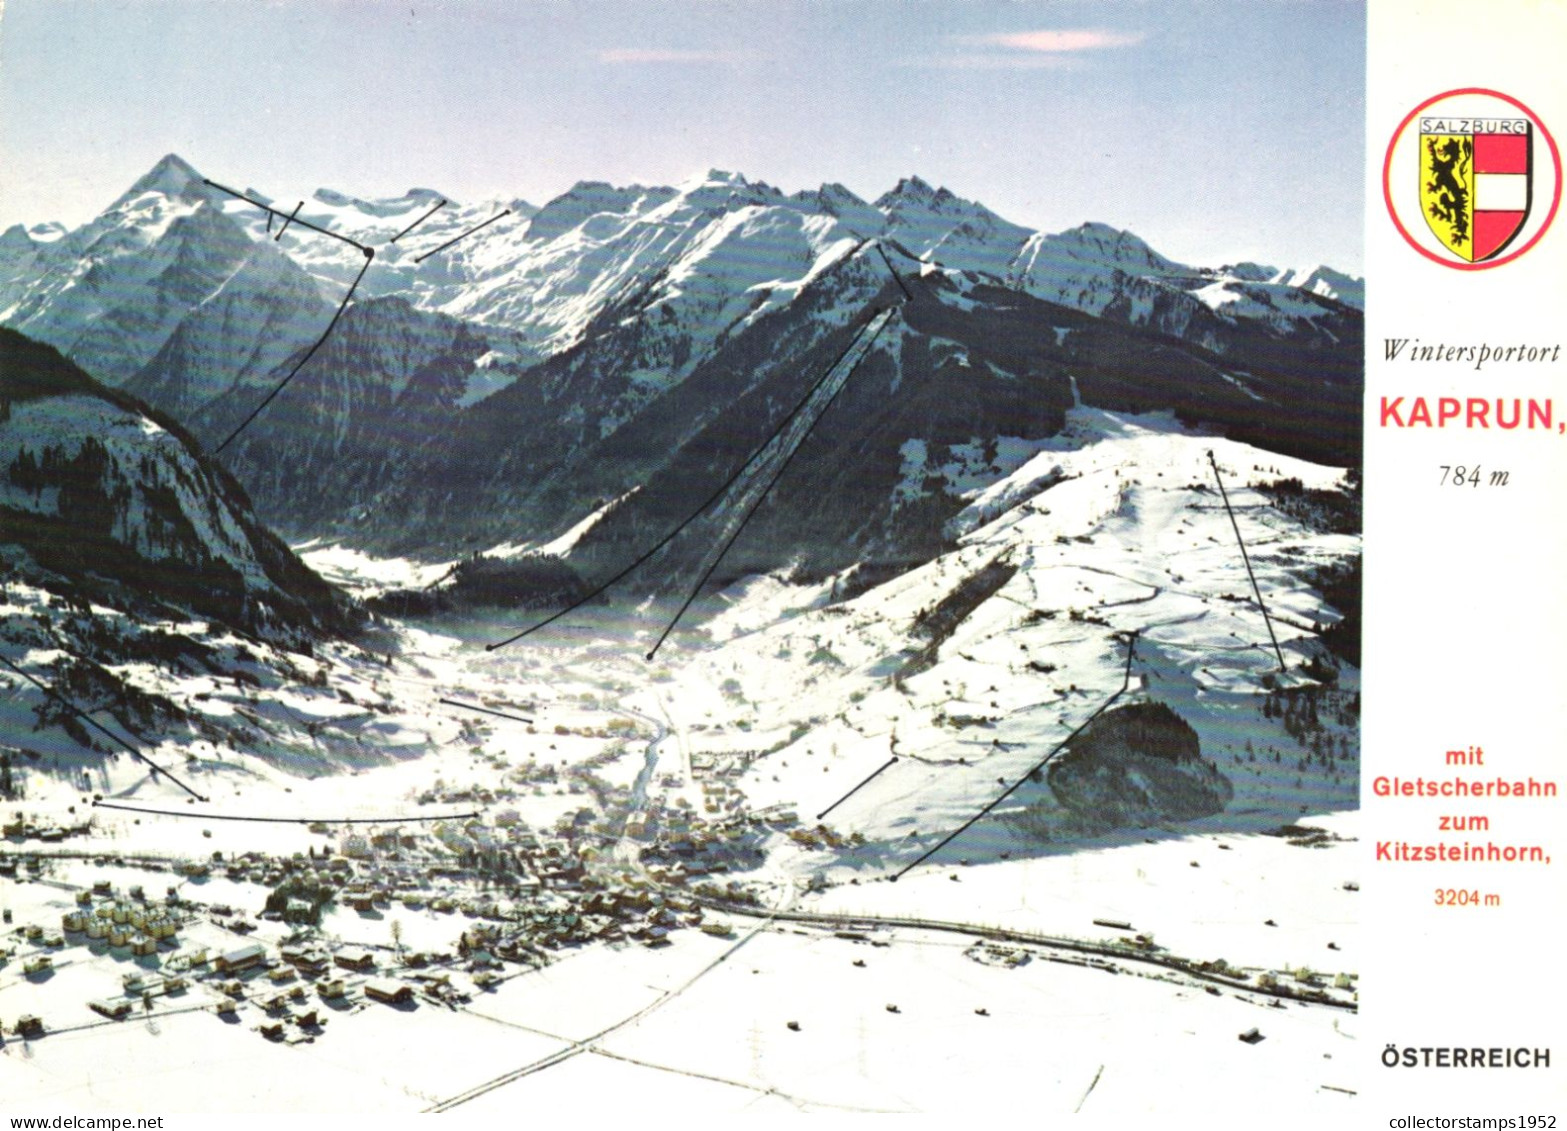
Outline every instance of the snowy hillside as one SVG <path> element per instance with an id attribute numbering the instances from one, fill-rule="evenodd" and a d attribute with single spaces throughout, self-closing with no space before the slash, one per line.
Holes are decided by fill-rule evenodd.
<path id="1" fill-rule="evenodd" d="M 47 568 L 93 574 L 161 594 L 251 631 L 340 631 L 348 622 L 346 604 L 256 521 L 242 492 L 227 474 L 206 461 L 178 426 L 152 420 L 137 402 L 104 389 L 54 351 L 10 330 L 0 330 L 0 468 L 0 505 L 8 519 L 8 543 L 23 548 Z"/>
<path id="2" fill-rule="evenodd" d="M 202 734 L 188 696 L 179 704 L 154 674 L 160 666 L 196 679 L 206 699 L 215 676 L 252 682 L 292 666 L 285 657 L 357 631 L 363 615 L 342 593 L 325 584 L 258 522 L 234 480 L 206 460 L 176 425 L 151 419 L 136 401 L 105 389 L 50 348 L 0 329 L 0 524 L 6 532 L 0 552 L 6 608 L 0 646 L 7 660 L 66 697 L 60 700 L 13 681 L 1 732 L 11 744 L 29 730 L 59 726 L 70 740 L 40 738 L 44 745 L 119 754 L 114 744 L 84 729 L 84 721 L 66 703 L 105 709 L 122 726 L 157 742 Z M 11 726 L 22 708 L 34 713 L 31 726 Z M 257 663 L 256 651 L 274 658 Z"/>
<path id="3" fill-rule="evenodd" d="M 671 693 L 689 706 L 700 700 L 702 721 L 685 731 L 688 756 L 733 779 L 750 806 L 781 804 L 814 814 L 893 755 L 899 761 L 834 811 L 828 823 L 842 835 L 859 834 L 865 847 L 819 865 L 880 873 L 918 855 L 1021 777 L 1123 687 L 1129 638 L 1136 637 L 1125 701 L 1164 702 L 1198 733 L 1203 753 L 1234 786 L 1234 798 L 1201 827 L 1256 830 L 1301 812 L 1354 806 L 1358 787 L 1351 721 L 1332 722 L 1356 694 L 1356 671 L 1323 647 L 1320 633 L 1342 614 L 1324 603 L 1314 579 L 1358 554 L 1358 537 L 1302 525 L 1249 485 L 1291 479 L 1332 495 L 1341 473 L 1184 430 L 1166 417 L 1132 417 L 1074 409 L 1068 429 L 1008 478 L 976 494 L 956 525 L 965 531 L 958 549 L 849 601 L 833 601 L 831 586 L 771 593 L 750 587 L 719 596 L 708 629 L 719 647 L 697 653 Z M 942 858 L 993 858 L 1083 836 L 1047 785 L 1029 783 Z M 1289 671 L 1281 676 L 1208 461 L 1212 449 L 1225 476 Z M 1320 730 L 1297 742 L 1261 713 L 1269 688 L 1314 700 Z M 1301 681 L 1301 666 L 1338 672 L 1331 688 Z M 1253 757 L 1265 744 L 1282 746 L 1290 769 Z"/>

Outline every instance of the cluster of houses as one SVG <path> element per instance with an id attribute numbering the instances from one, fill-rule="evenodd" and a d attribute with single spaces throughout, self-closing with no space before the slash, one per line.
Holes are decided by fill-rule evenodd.
<path id="1" fill-rule="evenodd" d="M 150 1009 L 153 998 L 182 993 L 190 987 L 190 980 L 185 974 L 170 972 L 154 972 L 139 969 L 122 975 L 122 997 L 90 1000 L 88 1004 L 91 1009 L 108 1018 L 118 1020 L 130 1015 L 139 1001 L 144 1009 Z"/>
<path id="2" fill-rule="evenodd" d="M 336 901 L 363 913 L 396 902 L 415 909 L 427 906 L 433 910 L 494 917 L 500 914 L 498 897 L 465 890 L 465 881 L 479 880 L 491 891 L 501 891 L 516 899 L 528 899 L 545 891 L 571 888 L 579 882 L 587 867 L 582 853 L 564 840 L 542 840 L 519 821 L 514 811 L 503 811 L 490 826 L 477 818 L 436 822 L 416 836 L 397 829 L 367 834 L 353 833 L 341 839 L 340 851 L 354 862 L 352 868 L 331 874 L 344 880 Z"/>
<path id="3" fill-rule="evenodd" d="M 60 931 L 21 928 L 39 951 L 27 959 L 30 973 L 46 975 L 52 959 L 48 951 L 73 936 L 158 959 L 155 974 L 143 963 L 124 978 L 123 994 L 87 1003 L 105 1017 L 122 1018 L 197 984 L 215 995 L 217 1012 L 233 1014 L 249 1001 L 266 1013 L 263 1035 L 280 1040 L 309 1039 L 321 1029 L 320 1007 L 375 1002 L 404 1007 L 420 999 L 454 1006 L 474 987 L 489 988 L 504 978 L 506 962 L 532 969 L 549 963 L 552 950 L 598 941 L 663 946 L 675 930 L 693 928 L 728 937 L 731 927 L 705 914 L 693 891 L 738 903 L 754 901 L 739 885 L 709 882 L 717 874 L 754 865 L 764 837 L 798 826 L 796 814 L 780 808 L 747 814 L 738 791 L 723 781 L 704 782 L 701 813 L 685 798 L 656 798 L 623 823 L 613 817 L 630 793 L 577 766 L 563 772 L 545 763 L 528 763 L 507 774 L 532 783 L 569 780 L 574 792 L 592 793 L 599 806 L 570 809 L 552 829 L 533 830 L 506 801 L 512 792 L 479 788 L 469 799 L 494 806 L 488 820 L 477 817 L 342 832 L 334 845 L 284 856 L 253 852 L 174 863 L 137 862 L 144 869 L 168 869 L 196 881 L 216 875 L 290 896 L 287 905 L 251 910 L 256 916 L 299 926 L 284 942 L 250 941 L 221 953 L 181 944 L 181 936 L 198 920 L 244 936 L 258 926 L 232 907 L 181 900 L 170 887 L 167 900 L 150 900 L 139 886 L 122 893 L 101 880 L 61 916 Z M 395 906 L 468 917 L 451 953 L 405 952 L 399 942 L 396 955 L 337 945 L 305 927 L 319 921 L 319 905 L 305 920 L 292 913 L 297 891 L 373 917 Z M 639 842 L 640 868 L 619 865 L 616 845 L 627 835 Z M 430 799 L 455 800 L 457 795 L 438 789 Z M 453 982 L 453 971 L 465 968 L 469 978 Z M 331 835 L 329 826 L 312 826 L 312 833 Z"/>
<path id="4" fill-rule="evenodd" d="M 788 833 L 790 840 L 807 848 L 841 849 L 850 847 L 857 843 L 863 843 L 863 838 L 857 833 L 848 837 L 844 837 L 825 825 L 819 825 L 812 829 L 798 827 L 790 829 Z"/>
<path id="5" fill-rule="evenodd" d="M 215 857 L 213 863 L 193 862 L 176 866 L 176 871 L 194 878 L 201 878 L 219 869 L 228 880 L 275 887 L 286 879 L 309 873 L 342 882 L 353 874 L 353 865 L 349 860 L 332 855 L 324 849 L 319 855 L 295 853 L 292 858 L 270 857 L 258 852 L 247 852 L 226 862 Z"/>
<path id="6" fill-rule="evenodd" d="M 289 961 L 289 947 L 283 947 L 276 958 L 264 943 L 251 943 L 213 957 L 207 980 L 209 986 L 218 996 L 213 1008 L 219 1016 L 231 1017 L 237 1014 L 243 1001 L 252 1000 L 266 1015 L 255 1029 L 268 1040 L 293 1042 L 313 1040 L 325 1024 L 320 1008 L 312 1004 L 310 991 L 300 977 L 299 968 Z M 349 990 L 342 978 L 324 978 L 315 985 L 316 993 L 324 1002 L 346 997 Z M 324 974 L 331 972 L 325 964 L 314 967 Z"/>
<path id="7" fill-rule="evenodd" d="M 54 972 L 56 952 L 73 945 L 101 945 L 135 958 L 158 955 L 163 969 L 154 973 L 139 966 L 122 978 L 122 996 L 88 1000 L 89 1009 L 115 1020 L 129 1015 L 138 1004 L 147 1006 L 152 998 L 182 991 L 190 985 L 184 972 L 207 961 L 205 948 L 180 949 L 179 932 L 189 919 L 172 888 L 165 901 L 149 900 L 139 885 L 124 893 L 114 892 L 107 881 L 100 881 L 90 890 L 77 891 L 73 908 L 62 913 L 59 930 L 35 923 L 16 926 L 13 931 L 33 950 L 22 958 L 23 976 L 40 981 Z M 26 1038 L 43 1035 L 43 1021 L 34 1014 L 19 1018 L 12 1031 Z"/>
<path id="8" fill-rule="evenodd" d="M 31 977 L 47 976 L 54 968 L 53 952 L 72 944 L 99 941 L 111 948 L 125 948 L 134 956 L 154 955 L 165 947 L 172 949 L 178 946 L 177 936 L 183 921 L 175 899 L 166 905 L 149 902 L 139 892 L 135 898 L 111 894 L 106 881 L 93 889 L 77 893 L 76 907 L 62 914 L 60 929 L 55 929 L 36 923 L 15 926 L 14 933 L 35 951 L 25 956 L 21 965 L 24 975 Z"/>
<path id="9" fill-rule="evenodd" d="M 443 804 L 475 804 L 489 806 L 515 800 L 516 792 L 505 787 L 494 789 L 479 785 L 452 787 L 438 783 L 437 787 L 423 791 L 415 799 L 418 805 Z M 547 778 L 538 780 L 555 780 L 555 775 L 552 771 Z M 515 777 L 518 771 L 513 771 L 511 776 Z"/>
<path id="10" fill-rule="evenodd" d="M 708 828 L 686 808 L 653 810 L 674 846 L 672 863 L 655 860 L 643 871 L 605 868 L 608 852 L 603 841 L 577 835 L 583 809 L 570 816 L 559 835 L 532 832 L 514 810 L 502 810 L 490 824 L 476 818 L 343 834 L 337 849 L 280 857 L 258 853 L 180 864 L 173 870 L 199 878 L 218 870 L 232 879 L 289 890 L 300 881 L 331 892 L 339 906 L 371 914 L 395 904 L 470 917 L 452 953 L 402 953 L 389 966 L 368 949 L 336 946 L 304 929 L 279 946 L 255 940 L 218 954 L 202 948 L 179 949 L 182 929 L 199 918 L 242 936 L 257 926 L 229 905 L 182 901 L 171 887 L 167 900 L 149 900 L 140 885 L 120 893 L 105 880 L 77 894 L 77 906 L 62 915 L 60 932 L 18 928 L 39 946 L 64 945 L 69 934 L 162 959 L 160 972 L 127 974 L 123 996 L 93 999 L 88 1006 L 106 1018 L 125 1018 L 165 994 L 185 992 L 193 979 L 216 995 L 216 1011 L 233 1014 L 248 1000 L 267 1013 L 263 1035 L 280 1040 L 310 1039 L 319 1028 L 319 1017 L 302 1027 L 297 1018 L 313 1013 L 312 998 L 336 1005 L 358 1000 L 404 1006 L 420 998 L 449 1006 L 467 1000 L 451 969 L 465 966 L 475 987 L 486 988 L 503 979 L 505 962 L 535 968 L 549 963 L 549 952 L 598 940 L 663 945 L 674 930 L 696 927 L 728 935 L 728 924 L 705 922 L 701 906 L 678 887 L 706 870 L 696 859 L 708 845 L 727 844 L 737 832 Z M 48 971 L 51 955 L 42 952 L 27 959 L 38 974 Z M 286 908 L 258 916 L 291 921 Z"/>
<path id="11" fill-rule="evenodd" d="M 79 934 L 90 940 L 101 940 L 111 947 L 129 947 L 133 955 L 143 956 L 157 954 L 161 946 L 177 946 L 179 929 L 184 921 L 177 897 L 171 888 L 167 901 L 159 904 L 148 900 L 142 888 L 138 887 L 123 895 L 113 893 L 107 881 L 99 881 L 91 891 L 84 890 L 77 893 L 76 908 L 63 914 L 61 926 L 66 934 Z"/>
<path id="12" fill-rule="evenodd" d="M 737 813 L 742 810 L 745 800 L 745 795 L 739 788 L 729 781 L 719 779 L 705 778 L 700 781 L 703 797 L 703 808 L 706 813 Z"/>
<path id="13" fill-rule="evenodd" d="M 254 1001 L 267 1015 L 259 1030 L 273 1040 L 311 1040 L 319 1032 L 324 1021 L 311 1001 L 311 989 L 324 1002 L 352 1001 L 360 990 L 364 999 L 402 1006 L 414 1000 L 414 987 L 380 974 L 374 953 L 359 947 L 332 948 L 324 941 L 288 944 L 275 948 L 255 941 L 219 953 L 206 946 L 182 945 L 181 930 L 202 917 L 219 925 L 234 909 L 221 905 L 206 907 L 183 901 L 171 887 L 165 900 L 150 900 L 139 884 L 121 893 L 102 880 L 76 894 L 76 906 L 62 914 L 60 931 L 29 923 L 13 929 L 33 950 L 22 958 L 22 972 L 30 978 L 47 978 L 55 968 L 54 949 L 97 942 L 108 948 L 124 948 L 131 957 L 156 956 L 157 968 L 139 965 L 122 974 L 122 994 L 89 999 L 86 1007 L 105 1018 L 117 1021 L 153 1007 L 154 998 L 184 993 L 197 983 L 215 995 L 214 1012 L 233 1015 L 244 1001 Z M 461 999 L 448 974 L 416 975 L 428 998 L 446 1003 Z M 44 1035 L 44 1022 L 35 1015 L 24 1015 L 11 1026 L 12 1034 L 28 1039 Z M 15 953 L 16 946 L 0 947 L 0 961 Z M 246 925 L 241 917 L 227 927 Z"/>
<path id="14" fill-rule="evenodd" d="M 376 954 L 360 947 L 332 948 L 320 940 L 285 942 L 274 949 L 263 943 L 252 943 L 213 957 L 209 984 L 219 995 L 213 1010 L 220 1015 L 236 1015 L 244 1001 L 253 1002 L 266 1016 L 255 1028 L 265 1038 L 289 1043 L 314 1040 L 324 1028 L 327 1019 L 313 999 L 334 1008 L 351 1007 L 358 1001 L 377 1001 L 400 1007 L 414 1002 L 415 988 L 407 982 L 382 974 Z M 453 999 L 437 991 L 424 995 L 443 1003 Z M 416 973 L 414 980 L 423 982 L 423 976 Z"/>
<path id="15" fill-rule="evenodd" d="M 656 801 L 646 811 L 644 830 L 654 841 L 643 850 L 643 859 L 679 867 L 670 876 L 698 877 L 718 873 L 749 870 L 763 862 L 763 841 L 774 832 L 798 832 L 798 816 L 793 810 L 778 806 L 751 812 L 732 812 L 710 820 L 681 803 L 683 798 L 672 807 Z"/>
<path id="16" fill-rule="evenodd" d="M 499 923 L 483 923 L 465 932 L 459 942 L 459 953 L 482 966 L 491 957 L 536 966 L 548 961 L 546 952 L 593 941 L 635 941 L 652 947 L 665 944 L 674 930 L 703 925 L 703 910 L 693 898 L 678 891 L 664 891 L 652 877 L 626 872 L 619 875 L 600 873 L 586 875 L 571 890 L 571 898 L 550 897 L 522 906 Z"/>

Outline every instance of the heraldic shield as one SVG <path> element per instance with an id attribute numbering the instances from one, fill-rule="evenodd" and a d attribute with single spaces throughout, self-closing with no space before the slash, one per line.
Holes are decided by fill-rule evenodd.
<path id="1" fill-rule="evenodd" d="M 1422 118 L 1420 122 L 1420 200 L 1426 224 L 1448 250 L 1467 262 L 1481 263 L 1502 253 L 1521 230 L 1529 213 L 1532 195 L 1532 124 L 1525 119 Z"/>

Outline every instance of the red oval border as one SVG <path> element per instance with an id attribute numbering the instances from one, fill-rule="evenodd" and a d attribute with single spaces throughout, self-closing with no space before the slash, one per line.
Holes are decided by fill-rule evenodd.
<path id="1" fill-rule="evenodd" d="M 1520 100 L 1489 88 L 1459 88 L 1440 93 L 1423 101 L 1407 114 L 1394 132 L 1385 154 L 1382 177 L 1384 202 L 1395 226 L 1408 244 L 1421 255 L 1445 267 L 1460 270 L 1484 270 L 1500 266 L 1512 261 L 1529 251 L 1549 229 L 1559 208 L 1562 194 L 1562 164 L 1559 150 L 1553 137 L 1537 114 Z M 1393 203 L 1390 181 L 1391 163 L 1394 151 L 1406 128 L 1422 110 L 1441 100 L 1462 95 L 1482 95 L 1497 98 L 1510 104 L 1525 114 L 1537 125 L 1549 148 L 1556 174 L 1556 183 L 1552 201 L 1543 224 L 1530 240 L 1515 251 L 1497 259 L 1479 263 L 1469 263 L 1442 257 L 1418 243 L 1404 226 Z"/>

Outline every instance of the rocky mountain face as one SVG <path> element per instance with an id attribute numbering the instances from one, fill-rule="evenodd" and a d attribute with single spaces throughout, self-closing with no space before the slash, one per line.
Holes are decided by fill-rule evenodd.
<path id="1" fill-rule="evenodd" d="M 170 155 L 94 221 L 74 232 L 13 229 L 0 237 L 0 321 L 48 341 L 96 376 L 176 416 L 211 450 L 282 384 L 288 385 L 220 454 L 265 520 L 293 538 L 333 536 L 368 550 L 438 560 L 547 553 L 589 581 L 650 544 L 738 471 L 879 310 L 898 306 L 725 560 L 726 573 L 791 566 L 809 572 L 926 561 L 947 543 L 946 526 L 976 492 L 1013 471 L 1056 433 L 1074 403 L 1127 412 L 1166 411 L 1266 449 L 1342 466 L 1358 462 L 1362 353 L 1359 281 L 1322 267 L 1301 273 L 1249 263 L 1215 270 L 1171 262 L 1135 235 L 1092 222 L 1059 234 L 1036 233 L 912 177 L 869 204 L 838 184 L 793 194 L 717 171 L 672 188 L 582 183 L 538 210 L 519 200 L 459 205 L 426 188 L 374 202 L 323 189 L 301 203 L 215 187 Z M 732 499 L 670 550 L 673 562 L 698 562 L 735 510 Z M 256 201 L 364 244 L 374 256 L 268 213 Z M 362 267 L 352 301 L 331 321 Z"/>

